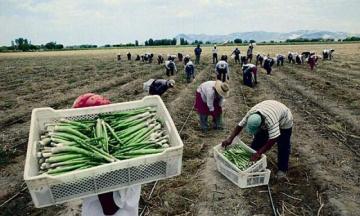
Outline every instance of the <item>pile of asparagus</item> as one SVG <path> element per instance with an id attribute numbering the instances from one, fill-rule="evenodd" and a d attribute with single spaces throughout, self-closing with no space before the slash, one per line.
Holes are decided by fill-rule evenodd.
<path id="1" fill-rule="evenodd" d="M 89 168 L 103 164 L 137 157 L 150 154 L 162 153 L 169 145 L 169 136 L 166 134 L 160 121 L 156 116 L 154 107 L 146 107 L 127 111 L 101 114 L 96 118 L 92 120 L 75 120 L 61 119 L 58 121 L 45 124 L 45 132 L 38 143 L 38 150 L 37 154 L 39 165 L 39 174 L 45 173 L 53 175 L 63 174 L 70 171 Z"/>
<path id="2" fill-rule="evenodd" d="M 236 144 L 228 148 L 223 151 L 223 155 L 232 163 L 238 168 L 242 171 L 246 170 L 249 167 L 255 163 L 250 160 L 252 155 L 252 153 L 248 151 L 240 145 Z"/>

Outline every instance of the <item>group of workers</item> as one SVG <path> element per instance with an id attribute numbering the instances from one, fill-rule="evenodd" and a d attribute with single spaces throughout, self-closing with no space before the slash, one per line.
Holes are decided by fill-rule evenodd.
<path id="1" fill-rule="evenodd" d="M 240 134 L 244 128 L 247 133 L 253 135 L 253 140 L 250 147 L 257 151 L 251 156 L 251 160 L 256 161 L 277 142 L 278 148 L 278 170 L 276 174 L 277 179 L 286 177 L 288 167 L 291 145 L 291 138 L 293 123 L 293 117 L 290 109 L 280 102 L 273 100 L 267 100 L 259 103 L 252 107 L 235 127 L 230 135 L 222 141 L 222 146 L 225 148 L 232 144 L 234 138 Z M 222 55 L 218 62 L 217 56 L 218 51 L 215 45 L 212 51 L 213 63 L 215 64 L 216 80 L 205 81 L 199 85 L 195 92 L 195 96 L 194 107 L 199 116 L 200 128 L 205 133 L 212 129 L 217 130 L 223 129 L 222 116 L 225 100 L 230 95 L 229 76 L 229 68 L 226 55 Z M 138 215 L 138 205 L 140 197 L 141 186 L 138 185 L 115 191 L 84 199 L 82 210 L 82 215 L 121 215 L 133 216 Z M 144 83 L 144 89 L 151 95 L 162 95 L 170 88 L 175 87 L 175 81 L 172 79 L 152 79 Z M 251 44 L 247 52 L 246 61 L 243 65 L 243 75 L 245 84 L 257 83 L 257 66 L 251 63 L 252 57 L 253 45 Z M 110 104 L 110 100 L 98 95 L 88 93 L 77 98 L 73 106 L 75 108 Z M 195 66 L 191 61 L 190 56 L 186 55 L 183 60 L 185 65 L 184 69 L 187 81 L 190 82 L 195 78 Z M 165 61 L 166 75 L 171 76 L 177 71 L 174 59 L 169 58 Z M 194 49 L 195 59 L 195 64 L 200 64 L 201 49 L 199 45 Z M 240 63 L 240 52 L 237 47 L 233 52 L 236 63 Z M 210 127 L 208 116 L 212 117 Z M 264 63 L 264 69 L 267 63 L 265 58 Z"/>

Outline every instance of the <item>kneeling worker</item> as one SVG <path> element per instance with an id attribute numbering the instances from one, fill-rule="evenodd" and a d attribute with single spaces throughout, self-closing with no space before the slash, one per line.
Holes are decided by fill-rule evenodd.
<path id="1" fill-rule="evenodd" d="M 285 177 L 287 172 L 291 146 L 290 142 L 293 124 L 293 117 L 290 109 L 280 102 L 273 100 L 267 100 L 257 104 L 248 111 L 244 118 L 241 121 L 235 128 L 230 136 L 226 140 L 222 142 L 222 146 L 225 147 L 231 144 L 234 138 L 241 132 L 244 127 L 247 132 L 255 136 L 250 147 L 257 151 L 257 152 L 252 155 L 251 160 L 255 161 L 259 159 L 264 152 L 268 151 L 277 141 L 278 147 L 278 171 L 276 175 L 277 178 Z"/>

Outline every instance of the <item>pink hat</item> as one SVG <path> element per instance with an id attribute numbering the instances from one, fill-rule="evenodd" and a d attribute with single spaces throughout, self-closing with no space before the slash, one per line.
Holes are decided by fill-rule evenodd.
<path id="1" fill-rule="evenodd" d="M 87 93 L 80 96 L 74 101 L 73 108 L 79 108 L 86 107 L 97 106 L 106 105 L 112 103 L 108 99 L 100 95 L 95 94 L 91 93 Z"/>

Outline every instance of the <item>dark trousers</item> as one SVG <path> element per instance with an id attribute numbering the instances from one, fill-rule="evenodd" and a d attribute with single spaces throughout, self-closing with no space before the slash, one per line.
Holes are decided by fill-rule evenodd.
<path id="1" fill-rule="evenodd" d="M 196 55 L 195 62 L 195 64 L 199 64 L 200 62 L 200 55 Z"/>
<path id="2" fill-rule="evenodd" d="M 213 53 L 213 64 L 216 64 L 218 61 L 217 53 Z"/>
<path id="3" fill-rule="evenodd" d="M 278 169 L 284 172 L 288 171 L 288 166 L 289 158 L 291 150 L 291 140 L 292 128 L 288 128 L 290 129 L 280 129 L 280 135 L 277 142 L 278 148 Z M 255 136 L 250 147 L 257 151 L 258 150 L 263 146 L 265 145 L 268 139 L 268 131 L 266 130 L 260 130 Z"/>
<path id="4" fill-rule="evenodd" d="M 220 72 L 222 71 L 218 72 L 217 77 L 217 79 L 223 81 L 221 82 L 225 82 L 227 78 L 227 72 Z"/>
<path id="5" fill-rule="evenodd" d="M 174 69 L 166 69 L 166 75 L 169 76 L 170 76 L 171 73 L 171 76 L 174 75 Z"/>
<path id="6" fill-rule="evenodd" d="M 239 56 L 235 56 L 234 61 L 235 59 L 235 63 L 240 63 L 240 59 Z"/>

